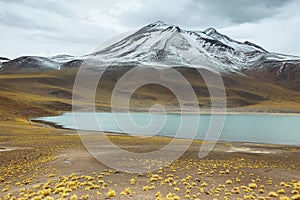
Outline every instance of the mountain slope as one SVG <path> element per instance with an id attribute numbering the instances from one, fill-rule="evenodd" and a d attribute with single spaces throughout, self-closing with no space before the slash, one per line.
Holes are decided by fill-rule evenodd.
<path id="1" fill-rule="evenodd" d="M 82 58 L 80 57 L 75 57 L 67 55 L 59 55 L 51 57 L 27 56 L 23 56 L 6 62 L 3 62 L 1 67 L 0 69 L 0 73 L 11 72 L 31 72 L 44 71 L 55 70 L 59 70 L 66 67 L 75 66 L 79 66 L 82 62 Z"/>
<path id="2" fill-rule="evenodd" d="M 209 108 L 210 100 L 205 83 L 199 73 L 191 67 L 199 68 L 203 73 L 209 73 L 211 77 L 215 76 L 215 71 L 220 71 L 224 82 L 227 95 L 227 106 L 232 107 L 254 107 L 259 105 L 265 107 L 261 110 L 272 110 L 272 105 L 277 105 L 281 111 L 284 105 L 293 105 L 284 110 L 290 112 L 294 108 L 300 110 L 297 106 L 300 98 L 300 58 L 296 56 L 283 55 L 270 52 L 259 46 L 250 42 L 240 42 L 232 39 L 218 32 L 214 28 L 209 28 L 203 31 L 188 31 L 173 25 L 168 25 L 162 22 L 156 22 L 143 27 L 137 31 L 90 54 L 79 57 L 75 57 L 68 55 L 61 55 L 50 57 L 26 56 L 3 62 L 0 71 L 0 77 L 3 81 L 0 85 L 2 89 L 23 87 L 23 91 L 27 87 L 24 83 L 28 80 L 31 87 L 23 93 L 35 95 L 39 91 L 41 96 L 48 96 L 55 99 L 51 104 L 58 106 L 69 107 L 74 80 L 79 66 L 87 64 L 95 64 L 97 69 L 103 70 L 103 66 L 112 65 L 104 74 L 101 79 L 104 83 L 103 87 L 99 89 L 100 96 L 106 99 L 99 104 L 105 105 L 105 109 L 109 109 L 110 96 L 115 84 L 122 75 L 135 66 L 145 68 L 145 74 L 150 67 L 160 71 L 162 75 L 170 68 L 175 69 L 184 75 L 195 91 L 199 100 L 199 105 L 204 108 Z M 170 106 L 177 105 L 174 97 L 164 89 L 152 85 L 139 90 L 133 97 L 134 105 L 145 107 L 155 102 L 166 102 Z M 173 84 L 177 84 L 178 80 L 170 80 Z M 57 102 L 61 97 L 66 100 Z M 33 76 L 25 80 L 24 76 Z M 48 87 L 47 94 L 44 87 Z M 51 73 L 51 78 L 47 77 Z M 23 78 L 14 78 L 19 76 Z M 67 101 L 69 106 L 65 105 Z"/>
<path id="3" fill-rule="evenodd" d="M 211 70 L 215 68 L 222 72 L 234 72 L 258 67 L 266 62 L 275 61 L 295 61 L 300 63 L 300 57 L 277 54 L 268 52 L 259 46 L 247 41 L 243 43 L 239 42 L 219 33 L 213 28 L 206 29 L 205 31 L 187 31 L 173 25 L 168 25 L 162 22 L 154 22 L 142 28 L 136 32 L 121 40 L 113 44 L 90 55 L 92 59 L 94 57 L 103 59 L 105 61 L 130 62 L 136 62 L 158 66 L 173 66 L 175 65 L 190 66 L 198 68 L 205 68 Z"/>
<path id="4" fill-rule="evenodd" d="M 78 66 L 83 62 L 88 63 L 109 63 L 113 62 L 114 64 L 137 63 L 140 65 L 159 67 L 169 67 L 178 66 L 204 68 L 213 71 L 219 71 L 223 73 L 232 72 L 236 72 L 240 73 L 244 71 L 262 69 L 269 68 L 273 64 L 280 65 L 284 68 L 288 68 L 291 63 L 294 65 L 300 65 L 300 57 L 285 55 L 269 52 L 257 45 L 247 41 L 241 42 L 232 39 L 218 32 L 213 28 L 209 28 L 203 31 L 194 31 L 184 30 L 177 26 L 173 25 L 169 25 L 162 22 L 154 22 L 143 27 L 137 31 L 124 38 L 111 43 L 111 45 L 105 47 L 93 53 L 79 57 L 75 57 L 67 55 L 61 55 L 49 57 L 26 56 L 2 63 L 1 72 L 12 71 L 31 71 L 58 70 L 65 67 Z M 277 72 L 281 73 L 282 69 Z"/>

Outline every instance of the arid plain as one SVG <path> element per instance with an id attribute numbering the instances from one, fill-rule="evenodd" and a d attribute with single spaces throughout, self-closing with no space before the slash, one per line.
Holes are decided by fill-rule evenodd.
<path id="1" fill-rule="evenodd" d="M 27 74 L 23 73 L 8 73 L 0 75 L 0 115 L 0 153 L 1 157 L 0 168 L 0 184 L 1 192 L 0 199 L 96 199 L 270 199 L 300 199 L 300 164 L 300 147 L 292 146 L 219 142 L 208 156 L 202 159 L 198 158 L 198 152 L 203 141 L 195 140 L 187 151 L 177 160 L 165 168 L 142 174 L 116 171 L 105 166 L 90 155 L 82 144 L 75 130 L 56 129 L 46 125 L 32 122 L 28 119 L 41 116 L 58 115 L 63 112 L 72 110 L 72 90 L 77 68 L 71 68 L 63 71 L 39 72 Z M 273 83 L 262 84 L 258 81 L 233 75 L 224 79 L 228 98 L 229 112 L 263 112 L 274 113 L 278 112 L 295 113 L 300 111 L 299 100 L 300 94 L 294 90 L 287 90 Z M 143 110 L 148 106 L 157 102 L 165 105 L 172 112 L 177 110 L 177 102 L 172 94 L 162 87 L 149 85 L 138 89 L 131 101 L 131 108 L 134 112 Z M 138 152 L 150 152 L 160 148 L 168 143 L 172 139 L 163 137 L 139 138 L 124 135 L 108 134 L 108 138 L 120 147 L 129 151 Z M 111 90 L 117 80 L 116 76 L 110 78 L 109 73 L 107 77 L 102 83 L 96 95 L 96 107 L 98 111 L 109 111 Z M 205 94 L 205 87 L 195 73 L 183 72 L 195 89 Z M 209 98 L 204 95 L 198 95 L 199 104 L 204 110 L 209 111 Z M 159 160 L 148 160 L 147 162 L 164 162 Z M 237 85 L 243 85 L 244 89 L 238 88 Z"/>

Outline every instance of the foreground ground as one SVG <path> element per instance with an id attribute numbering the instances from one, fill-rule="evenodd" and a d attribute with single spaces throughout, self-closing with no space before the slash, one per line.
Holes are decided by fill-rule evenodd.
<path id="1" fill-rule="evenodd" d="M 76 132 L 71 130 L 54 129 L 40 124 L 30 123 L 26 119 L 41 116 L 57 115 L 64 111 L 71 111 L 72 89 L 77 70 L 72 69 L 64 71 L 30 74 L 0 74 L 0 199 L 49 199 L 142 199 L 277 199 L 300 199 L 300 147 L 295 147 L 245 144 L 241 143 L 218 143 L 212 152 L 206 158 L 198 159 L 198 152 L 202 141 L 195 141 L 185 154 L 169 166 L 156 171 L 142 174 L 127 173 L 116 171 L 105 166 L 90 155 L 82 144 Z M 229 112 L 300 112 L 300 98 L 299 91 L 291 90 L 270 83 L 266 84 L 256 81 L 237 78 L 233 75 L 224 80 L 228 96 Z M 163 88 L 154 87 L 150 86 L 137 90 L 132 100 L 133 109 L 149 107 L 153 102 L 167 105 L 171 109 L 176 108 L 177 103 L 172 95 Z M 136 138 L 127 136 L 109 135 L 109 139 L 124 149 L 136 152 L 149 152 L 161 148 L 169 142 L 170 138 Z M 110 78 L 109 73 L 102 88 L 96 95 L 96 110 L 105 111 L 110 110 L 110 93 L 116 77 Z M 192 82 L 195 89 L 202 94 L 205 89 L 202 82 L 198 82 L 199 77 L 194 77 L 194 73 L 186 73 L 187 78 Z M 209 103 L 208 97 L 199 95 L 200 106 L 205 109 L 205 105 Z M 144 162 L 156 163 L 161 161 L 149 160 Z"/>
<path id="2" fill-rule="evenodd" d="M 20 121 L 11 122 L 7 121 L 0 124 L 0 199 L 125 199 L 234 199 L 300 199 L 300 147 L 265 145 L 259 145 L 240 143 L 218 143 L 212 152 L 206 157 L 202 159 L 197 158 L 201 141 L 195 141 L 184 155 L 169 166 L 153 172 L 138 174 L 121 172 L 108 168 L 95 159 L 89 154 L 81 143 L 76 131 L 56 129 L 37 124 Z M 150 152 L 163 146 L 169 142 L 170 138 L 138 138 L 126 136 L 109 135 L 110 140 L 124 149 L 136 152 Z"/>

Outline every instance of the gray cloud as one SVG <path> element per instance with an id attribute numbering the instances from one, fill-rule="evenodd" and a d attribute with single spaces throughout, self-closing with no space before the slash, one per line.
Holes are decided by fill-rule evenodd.
<path id="1" fill-rule="evenodd" d="M 73 9 L 72 10 L 72 6 L 68 6 L 71 5 L 65 1 L 61 1 L 45 0 L 41 3 L 40 1 L 32 0 L 27 0 L 26 6 L 30 7 L 44 11 L 46 14 L 53 13 L 60 15 L 67 18 L 76 18 L 77 16 Z M 80 2 L 77 0 L 72 0 L 73 5 L 74 4 L 78 4 Z"/>
<path id="2" fill-rule="evenodd" d="M 252 41 L 272 51 L 300 55 L 300 43 L 296 39 L 300 32 L 300 28 L 298 28 L 300 15 L 298 11 L 300 4 L 295 0 L 254 0 L 250 1 L 236 0 L 227 1 L 213 0 L 150 0 L 146 1 L 134 0 L 118 0 L 104 1 L 92 0 L 88 1 L 80 0 L 69 1 L 53 0 L 38 1 L 32 0 L 14 0 L 10 1 L 0 0 L 0 29 L 6 31 L 0 31 L 0 55 L 14 57 L 25 54 L 52 55 L 59 53 L 66 53 L 80 55 L 88 53 L 100 43 L 119 33 L 138 28 L 154 21 L 161 20 L 167 23 L 176 24 L 184 28 L 202 30 L 208 27 L 214 27 L 235 39 Z"/>
<path id="3" fill-rule="evenodd" d="M 231 22 L 236 23 L 245 23 L 254 22 L 262 19 L 271 17 L 275 15 L 281 7 L 289 3 L 291 0 L 250 0 L 252 1 L 235 0 L 227 1 L 211 0 L 200 1 L 203 2 L 203 9 L 206 14 L 213 14 L 222 17 L 228 18 Z"/>
<path id="4" fill-rule="evenodd" d="M 300 41 L 298 38 L 300 34 L 300 15 L 298 9 L 300 6 L 300 1 L 291 1 L 290 3 L 285 5 L 279 9 L 277 14 L 270 18 L 266 18 L 252 23 L 245 23 L 237 24 L 220 29 L 220 31 L 224 33 L 233 38 L 240 40 L 247 40 L 252 41 L 262 46 L 266 49 L 270 51 L 286 54 L 296 55 L 300 56 Z"/>
<path id="5" fill-rule="evenodd" d="M 290 0 L 253 0 L 249 1 L 237 0 L 226 1 L 214 0 L 201 0 L 203 1 L 195 0 L 174 0 L 172 1 L 156 0 L 146 1 L 137 9 L 129 9 L 117 16 L 121 22 L 135 26 L 147 23 L 147 22 L 159 19 L 173 23 L 178 23 L 187 26 L 198 26 L 202 27 L 213 26 L 222 27 L 231 24 L 250 23 L 276 15 L 279 9 L 292 1 Z"/>

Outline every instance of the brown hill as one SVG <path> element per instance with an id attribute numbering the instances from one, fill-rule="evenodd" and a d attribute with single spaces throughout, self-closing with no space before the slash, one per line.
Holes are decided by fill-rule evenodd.
<path id="1" fill-rule="evenodd" d="M 0 105 L 1 119 L 10 120 L 16 118 L 27 118 L 44 115 L 53 115 L 63 111 L 71 111 L 72 107 L 72 90 L 78 67 L 64 69 L 59 71 L 55 70 L 37 72 L 33 73 L 13 73 L 0 75 Z M 300 96 L 299 89 L 292 83 L 298 83 L 299 79 L 280 79 L 278 81 L 271 76 L 266 76 L 267 72 L 253 71 L 247 71 L 245 75 L 229 73 L 222 75 L 226 91 L 227 99 L 227 105 L 229 111 L 244 112 L 300 112 Z M 148 84 L 139 88 L 132 94 L 130 102 L 130 108 L 135 111 L 148 110 L 149 106 L 159 103 L 164 105 L 170 111 L 178 111 L 178 102 L 174 94 L 166 88 L 155 84 Z M 96 93 L 95 103 L 97 111 L 106 111 L 111 109 L 111 93 L 118 79 L 132 67 L 127 67 L 108 68 L 102 77 Z M 191 85 L 197 95 L 199 105 L 202 110 L 210 110 L 210 96 L 206 85 L 203 79 L 196 69 L 175 67 L 175 69 L 184 75 Z M 202 70 L 201 73 L 211 77 L 217 76 L 215 74 L 206 70 Z M 180 85 L 177 80 L 167 80 L 174 84 Z M 168 69 L 162 69 L 159 73 L 168 73 Z M 122 107 L 122 103 L 118 106 Z"/>

